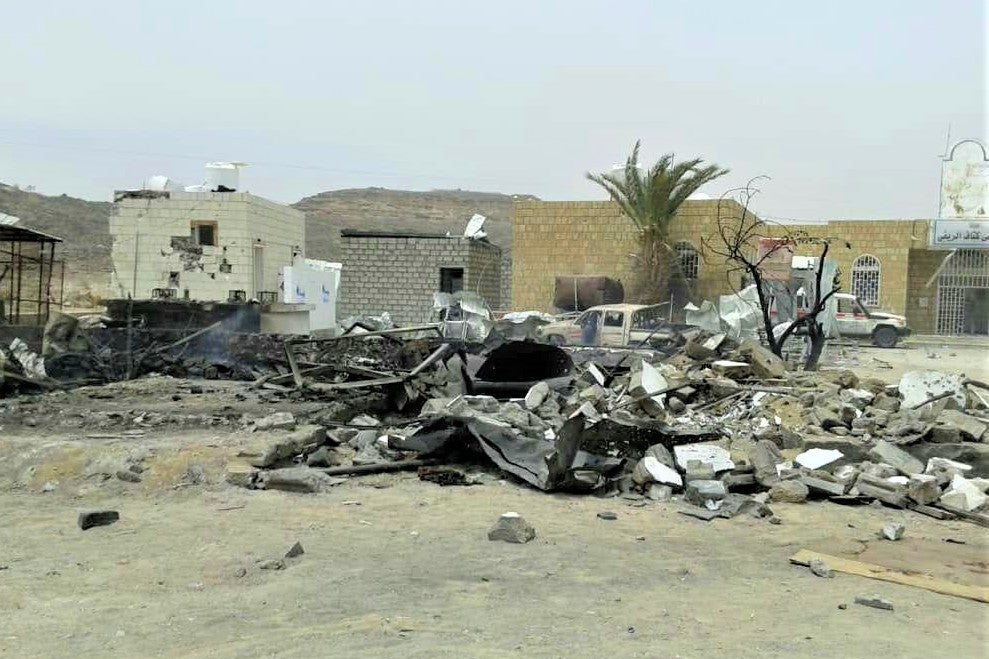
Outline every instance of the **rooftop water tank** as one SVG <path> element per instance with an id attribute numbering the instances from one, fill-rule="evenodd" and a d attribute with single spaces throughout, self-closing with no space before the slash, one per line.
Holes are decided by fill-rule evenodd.
<path id="1" fill-rule="evenodd" d="M 235 191 L 239 189 L 239 172 L 241 168 L 246 166 L 248 163 L 240 162 L 212 162 L 206 164 L 206 184 L 211 191 Z"/>

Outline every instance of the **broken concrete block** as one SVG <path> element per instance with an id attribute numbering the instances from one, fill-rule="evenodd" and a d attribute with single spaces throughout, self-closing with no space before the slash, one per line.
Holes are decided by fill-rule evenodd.
<path id="1" fill-rule="evenodd" d="M 603 511 L 596 514 L 597 518 L 607 521 L 615 521 L 618 517 L 616 513 L 611 511 Z"/>
<path id="2" fill-rule="evenodd" d="M 120 469 L 116 472 L 116 476 L 119 480 L 132 483 L 137 483 L 141 482 L 141 475 L 129 469 Z"/>
<path id="3" fill-rule="evenodd" d="M 264 570 L 282 570 L 286 567 L 285 563 L 283 559 L 269 559 L 261 561 L 258 565 L 259 569 Z"/>
<path id="4" fill-rule="evenodd" d="M 884 440 L 879 440 L 869 452 L 869 456 L 874 459 L 892 466 L 900 472 L 908 476 L 914 474 L 922 473 L 924 469 L 923 463 L 902 449 Z"/>
<path id="5" fill-rule="evenodd" d="M 306 461 L 307 466 L 314 467 L 331 467 L 341 465 L 343 461 L 340 455 L 335 451 L 325 446 L 321 446 L 313 452 L 308 455 Z"/>
<path id="6" fill-rule="evenodd" d="M 905 525 L 897 522 L 887 522 L 882 529 L 882 534 L 887 540 L 894 541 L 900 540 L 903 536 L 905 532 Z"/>
<path id="7" fill-rule="evenodd" d="M 846 493 L 850 483 L 832 481 L 810 476 L 804 476 L 799 479 L 811 492 L 822 495 L 831 496 L 840 496 Z"/>
<path id="8" fill-rule="evenodd" d="M 249 464 L 233 462 L 235 463 L 228 463 L 226 467 L 226 481 L 231 484 L 240 487 L 249 488 L 253 488 L 256 475 L 258 471 L 256 468 Z"/>
<path id="9" fill-rule="evenodd" d="M 710 366 L 715 373 L 734 380 L 742 379 L 748 377 L 752 374 L 752 368 L 748 363 L 729 360 L 716 360 Z"/>
<path id="10" fill-rule="evenodd" d="M 527 543 L 536 537 L 535 529 L 516 512 L 505 512 L 499 519 L 493 527 L 489 530 L 488 535 L 489 540 L 494 541 L 501 541 L 520 544 Z"/>
<path id="11" fill-rule="evenodd" d="M 786 373 L 786 366 L 782 359 L 753 339 L 747 339 L 740 344 L 739 352 L 748 358 L 754 375 L 764 379 L 776 379 L 783 378 Z"/>
<path id="12" fill-rule="evenodd" d="M 686 411 L 687 408 L 685 403 L 681 399 L 677 398 L 668 398 L 667 405 L 670 411 L 675 414 L 681 414 Z"/>
<path id="13" fill-rule="evenodd" d="M 257 467 L 266 468 L 291 458 L 301 453 L 306 446 L 322 444 L 326 438 L 326 431 L 324 427 L 315 425 L 304 425 L 285 435 L 274 435 L 268 442 L 258 456 L 251 459 L 251 463 Z"/>
<path id="14" fill-rule="evenodd" d="M 760 440 L 748 453 L 748 461 L 754 468 L 755 480 L 765 487 L 771 487 L 780 481 L 777 466 L 785 461 L 777 445 L 769 440 Z"/>
<path id="15" fill-rule="evenodd" d="M 860 494 L 874 498 L 889 505 L 897 507 L 906 507 L 908 502 L 905 487 L 891 483 L 884 479 L 871 476 L 865 473 L 861 473 L 856 480 L 853 490 Z"/>
<path id="16" fill-rule="evenodd" d="M 307 467 L 293 467 L 288 468 L 268 470 L 259 472 L 257 482 L 259 489 L 272 489 L 303 493 L 311 493 L 318 492 L 326 488 L 345 482 L 346 479 L 331 477 L 318 470 Z"/>
<path id="17" fill-rule="evenodd" d="M 940 498 L 940 503 L 956 508 L 967 511 L 972 511 L 989 501 L 989 497 L 980 490 L 977 486 L 967 479 L 962 476 L 956 474 L 952 478 L 949 488 Z"/>
<path id="18" fill-rule="evenodd" d="M 834 449 L 823 449 L 815 447 L 801 453 L 795 457 L 795 461 L 800 465 L 808 469 L 819 469 L 824 466 L 840 460 L 844 455 L 840 450 Z"/>
<path id="19" fill-rule="evenodd" d="M 304 554 L 305 552 L 300 542 L 296 541 L 292 546 L 285 554 L 284 558 L 288 559 L 292 559 L 300 556 Z"/>
<path id="20" fill-rule="evenodd" d="M 96 510 L 80 512 L 77 522 L 81 530 L 87 530 L 94 527 L 113 524 L 119 520 L 119 512 L 112 510 Z"/>
<path id="21" fill-rule="evenodd" d="M 655 416 L 663 414 L 665 407 L 665 394 L 658 393 L 668 388 L 669 384 L 656 368 L 643 360 L 638 371 L 631 374 L 629 384 L 629 392 L 634 398 L 639 399 L 639 405 L 648 413 Z"/>
<path id="22" fill-rule="evenodd" d="M 729 471 L 736 466 L 731 459 L 729 451 L 719 446 L 711 444 L 685 444 L 673 447 L 677 466 L 683 471 L 687 470 L 687 465 L 690 460 L 697 460 L 711 465 L 715 472 Z"/>
<path id="23" fill-rule="evenodd" d="M 894 610 L 893 604 L 887 600 L 883 599 L 876 595 L 871 596 L 857 596 L 854 601 L 857 604 L 873 608 L 892 611 Z"/>
<path id="24" fill-rule="evenodd" d="M 669 467 L 674 467 L 675 463 L 673 456 L 667 448 L 662 444 L 654 444 L 647 449 L 644 455 L 647 457 L 651 456 L 657 459 L 661 463 Z"/>
<path id="25" fill-rule="evenodd" d="M 941 494 L 937 476 L 926 474 L 911 475 L 907 486 L 907 494 L 910 499 L 919 504 L 924 505 L 929 505 L 939 500 Z"/>
<path id="26" fill-rule="evenodd" d="M 288 412 L 277 412 L 254 421 L 254 430 L 290 429 L 294 427 L 296 422 L 294 415 Z"/>
<path id="27" fill-rule="evenodd" d="M 712 465 L 700 460 L 688 460 L 684 472 L 684 481 L 689 482 L 695 480 L 714 480 L 716 475 Z"/>
<path id="28" fill-rule="evenodd" d="M 958 439 L 944 441 L 963 441 L 981 442 L 986 435 L 987 422 L 983 420 L 958 410 L 947 409 L 940 412 L 934 427 L 947 431 L 955 431 L 946 433 L 960 438 Z"/>
<path id="29" fill-rule="evenodd" d="M 771 487 L 769 491 L 770 501 L 776 502 L 795 503 L 801 503 L 805 502 L 809 495 L 809 489 L 807 485 L 797 480 L 785 480 Z"/>
<path id="30" fill-rule="evenodd" d="M 876 395 L 872 402 L 872 407 L 884 411 L 894 413 L 899 410 L 901 405 L 900 400 L 898 397 L 883 392 L 877 395 Z"/>
<path id="31" fill-rule="evenodd" d="M 772 515 L 772 510 L 765 503 L 756 500 L 752 497 L 736 493 L 729 493 L 721 502 L 719 510 L 721 517 L 730 519 L 742 513 L 758 518 L 768 517 Z"/>
<path id="32" fill-rule="evenodd" d="M 840 399 L 845 403 L 859 410 L 863 410 L 871 404 L 876 396 L 871 392 L 863 389 L 849 388 L 840 391 Z"/>
<path id="33" fill-rule="evenodd" d="M 525 407 L 530 410 L 535 410 L 543 403 L 550 394 L 550 387 L 545 381 L 541 381 L 532 386 L 526 394 L 524 399 Z"/>
<path id="34" fill-rule="evenodd" d="M 948 374 L 936 371 L 913 371 L 903 375 L 898 385 L 898 389 L 902 397 L 901 407 L 911 409 L 940 394 L 951 393 L 947 399 L 949 407 L 961 410 L 965 409 L 967 398 L 967 393 L 963 384 L 964 376 L 955 374 Z"/>
<path id="35" fill-rule="evenodd" d="M 715 334 L 703 340 L 692 339 L 685 345 L 684 350 L 687 355 L 693 359 L 700 361 L 711 359 L 717 356 L 717 351 L 726 338 L 724 334 Z"/>
<path id="36" fill-rule="evenodd" d="M 834 578 L 834 571 L 827 566 L 821 559 L 811 559 L 808 564 L 810 571 L 816 576 L 824 578 Z"/>
<path id="37" fill-rule="evenodd" d="M 714 480 L 698 480 L 687 483 L 684 498 L 688 502 L 700 506 L 704 506 L 706 501 L 719 501 L 725 498 L 727 491 L 724 484 L 720 481 Z"/>
<path id="38" fill-rule="evenodd" d="M 660 502 L 666 502 L 672 500 L 673 491 L 672 487 L 668 485 L 663 485 L 656 483 L 652 483 L 646 489 L 645 494 L 648 499 Z"/>
<path id="39" fill-rule="evenodd" d="M 639 485 L 643 486 L 650 483 L 656 483 L 669 485 L 682 486 L 683 481 L 679 473 L 674 469 L 662 463 L 654 457 L 648 455 L 637 463 L 632 475 L 633 480 Z"/>

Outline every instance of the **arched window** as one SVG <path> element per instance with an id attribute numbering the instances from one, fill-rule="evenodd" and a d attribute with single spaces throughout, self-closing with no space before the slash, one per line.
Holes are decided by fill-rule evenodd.
<path id="1" fill-rule="evenodd" d="M 853 263 L 851 277 L 851 290 L 861 301 L 866 307 L 878 307 L 881 278 L 881 267 L 878 259 L 870 255 L 860 255 Z"/>
<path id="2" fill-rule="evenodd" d="M 686 281 L 690 281 L 697 280 L 699 273 L 699 255 L 697 251 L 690 242 L 680 241 L 675 244 L 675 250 L 679 264 L 681 273 Z"/>

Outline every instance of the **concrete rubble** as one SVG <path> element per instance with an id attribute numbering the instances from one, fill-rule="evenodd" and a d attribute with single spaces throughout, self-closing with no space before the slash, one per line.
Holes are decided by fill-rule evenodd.
<path id="1" fill-rule="evenodd" d="M 813 373 L 794 370 L 751 336 L 692 328 L 672 333 L 667 343 L 640 349 L 565 348 L 538 341 L 534 336 L 501 333 L 484 309 L 467 300 L 480 319 L 465 332 L 450 332 L 449 322 L 402 327 L 372 319 L 353 319 L 334 336 L 236 340 L 221 327 L 211 326 L 184 337 L 145 337 L 137 377 L 153 365 L 188 363 L 187 349 L 208 342 L 213 362 L 252 363 L 250 386 L 273 397 L 312 404 L 310 413 L 280 411 L 276 403 L 241 422 L 251 441 L 226 468 L 226 482 L 240 487 L 316 493 L 363 474 L 417 469 L 421 479 L 441 485 L 476 484 L 478 469 L 539 490 L 617 495 L 637 505 L 671 504 L 696 508 L 693 515 L 711 519 L 744 513 L 779 520 L 767 506 L 833 500 L 841 503 L 873 501 L 938 517 L 971 519 L 986 512 L 989 469 L 989 415 L 982 396 L 972 394 L 973 381 L 932 371 L 908 373 L 895 385 L 859 377 L 852 370 L 832 368 Z M 23 380 L 40 388 L 62 386 L 59 376 L 71 372 L 64 352 L 42 362 L 19 350 L 2 354 Z M 140 470 L 115 467 L 105 473 L 129 483 L 141 482 Z"/>

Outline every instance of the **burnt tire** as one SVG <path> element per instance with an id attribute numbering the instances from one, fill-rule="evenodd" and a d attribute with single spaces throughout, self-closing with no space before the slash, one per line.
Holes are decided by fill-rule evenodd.
<path id="1" fill-rule="evenodd" d="M 881 348 L 894 348 L 898 341 L 898 334 L 895 328 L 888 326 L 880 326 L 874 330 L 872 338 L 873 344 Z"/>

